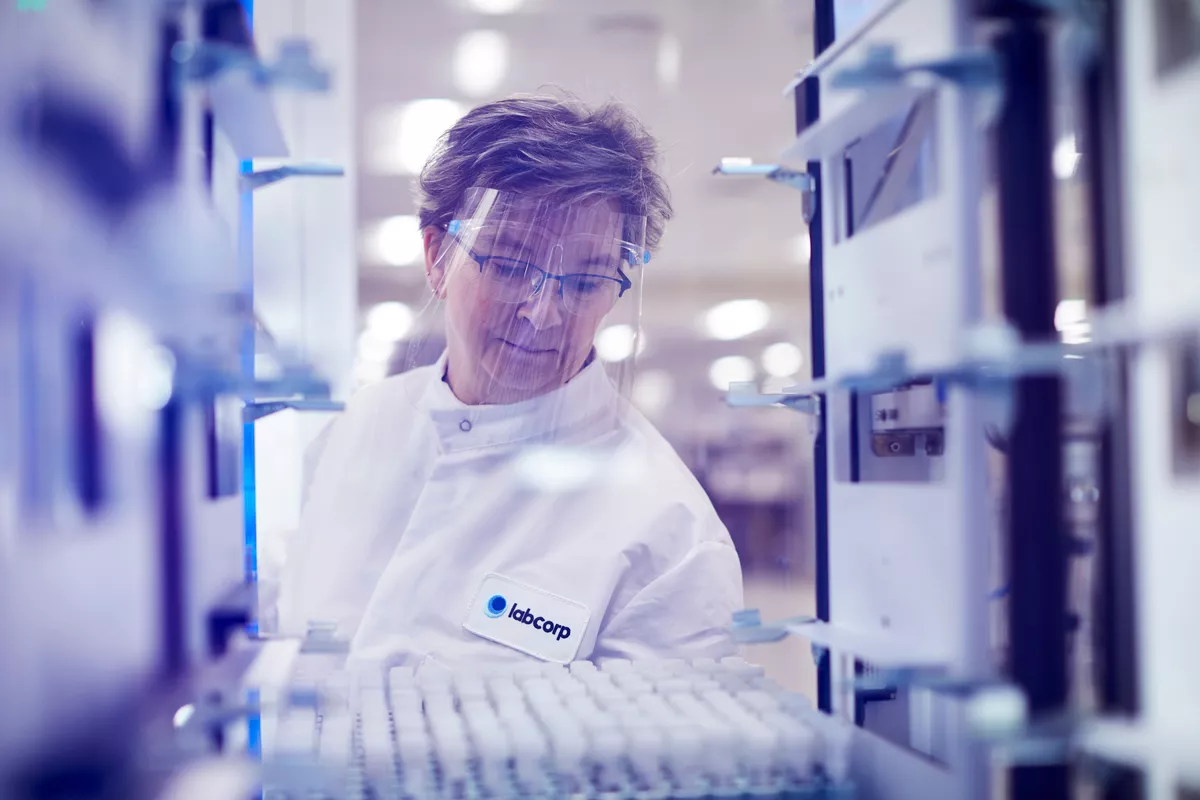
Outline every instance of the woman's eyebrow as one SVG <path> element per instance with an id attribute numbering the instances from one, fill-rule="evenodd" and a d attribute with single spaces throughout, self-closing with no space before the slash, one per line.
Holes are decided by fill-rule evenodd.
<path id="1" fill-rule="evenodd" d="M 506 231 L 499 234 L 491 243 L 494 246 L 501 246 L 514 248 L 518 249 L 536 245 L 542 238 L 531 232 L 527 233 L 523 236 L 511 231 Z"/>
<path id="2" fill-rule="evenodd" d="M 606 267 L 611 266 L 615 263 L 614 257 L 601 254 L 595 254 L 584 258 L 579 261 L 581 266 L 602 266 Z"/>

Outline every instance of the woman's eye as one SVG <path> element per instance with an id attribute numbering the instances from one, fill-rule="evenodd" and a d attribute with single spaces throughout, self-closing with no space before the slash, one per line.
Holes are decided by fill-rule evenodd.
<path id="1" fill-rule="evenodd" d="M 521 264 L 492 259 L 489 263 L 490 268 L 500 277 L 511 278 L 523 277 L 526 272 L 526 266 Z"/>
<path id="2" fill-rule="evenodd" d="M 590 293 L 598 291 L 603 288 L 604 282 L 602 279 L 575 279 L 569 286 L 570 290 L 585 293 Z"/>

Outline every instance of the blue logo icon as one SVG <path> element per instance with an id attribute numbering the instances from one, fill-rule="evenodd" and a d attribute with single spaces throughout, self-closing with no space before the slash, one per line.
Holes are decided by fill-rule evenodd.
<path id="1" fill-rule="evenodd" d="M 488 599 L 485 609 L 487 616 L 492 618 L 499 617 L 506 609 L 508 605 L 506 598 L 501 595 L 493 595 Z"/>

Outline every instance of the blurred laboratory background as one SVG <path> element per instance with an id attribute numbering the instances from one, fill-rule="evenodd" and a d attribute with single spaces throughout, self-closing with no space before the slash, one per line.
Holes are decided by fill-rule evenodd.
<path id="1" fill-rule="evenodd" d="M 1200 274 L 1195 214 L 1200 205 L 1200 7 L 1178 0 L 0 0 L 0 800 L 582 797 L 1021 798 L 1171 800 L 1196 797 L 1200 583 Z M 506 674 L 462 671 L 423 678 L 407 664 L 352 665 L 349 643 L 321 619 L 287 636 L 274 611 L 323 437 L 350 397 L 440 355 L 445 344 L 425 273 L 415 182 L 443 133 L 475 105 L 522 92 L 624 103 L 658 140 L 675 214 L 644 270 L 640 316 L 600 328 L 594 349 L 694 475 L 729 532 L 742 564 L 745 607 L 729 628 L 739 657 L 519 665 Z"/>

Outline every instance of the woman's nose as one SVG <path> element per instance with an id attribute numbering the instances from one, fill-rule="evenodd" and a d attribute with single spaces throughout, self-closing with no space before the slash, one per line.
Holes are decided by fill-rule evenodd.
<path id="1" fill-rule="evenodd" d="M 561 243 L 554 243 L 541 260 L 542 280 L 536 292 L 530 296 L 518 311 L 518 316 L 526 319 L 537 329 L 552 328 L 562 323 L 563 317 L 562 298 L 558 296 L 560 292 L 559 282 L 554 276 L 560 273 L 564 257 L 564 249 Z"/>
<path id="2" fill-rule="evenodd" d="M 538 330 L 556 327 L 562 324 L 564 313 L 561 306 L 562 300 L 558 295 L 558 282 L 548 275 L 538 290 L 522 303 L 517 313 L 518 317 L 525 319 Z"/>

